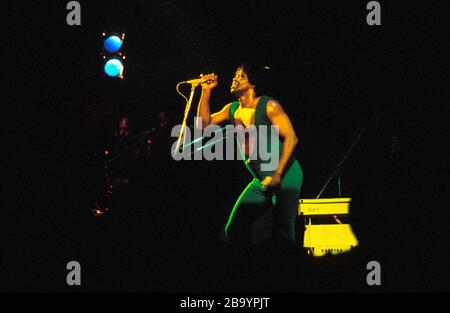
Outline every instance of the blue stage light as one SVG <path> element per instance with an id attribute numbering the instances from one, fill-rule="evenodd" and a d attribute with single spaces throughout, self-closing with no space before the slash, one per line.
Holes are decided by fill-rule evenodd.
<path id="1" fill-rule="evenodd" d="M 104 42 L 104 48 L 110 53 L 116 53 L 121 48 L 123 41 L 122 43 L 122 39 L 115 35 L 111 36 L 109 36 Z"/>
<path id="2" fill-rule="evenodd" d="M 104 70 L 107 75 L 111 77 L 116 77 L 121 76 L 122 72 L 124 67 L 122 63 L 119 59 L 111 59 L 107 61 L 104 67 Z"/>

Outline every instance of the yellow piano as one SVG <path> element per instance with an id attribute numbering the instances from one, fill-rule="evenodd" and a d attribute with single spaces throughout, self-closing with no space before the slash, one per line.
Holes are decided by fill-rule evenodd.
<path id="1" fill-rule="evenodd" d="M 307 250 L 308 254 L 316 257 L 323 256 L 327 254 L 332 254 L 334 255 L 350 251 L 354 247 L 358 246 L 358 241 L 353 232 L 350 225 L 341 222 L 339 218 L 342 218 L 349 214 L 349 209 L 351 198 L 324 198 L 320 199 L 299 199 L 298 214 L 304 218 L 305 222 L 305 230 L 303 243 L 303 247 Z M 328 223 L 322 222 L 328 218 Z"/>

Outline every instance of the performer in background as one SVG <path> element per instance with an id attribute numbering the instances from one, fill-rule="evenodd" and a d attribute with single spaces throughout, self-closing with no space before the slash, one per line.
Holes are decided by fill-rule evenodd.
<path id="1" fill-rule="evenodd" d="M 250 160 L 249 155 L 251 148 L 250 138 L 239 144 L 243 146 L 245 152 L 244 163 L 254 178 L 247 186 L 239 197 L 230 214 L 224 229 L 225 237 L 232 242 L 238 242 L 246 244 L 254 244 L 269 238 L 278 242 L 296 243 L 295 226 L 300 191 L 303 179 L 303 173 L 300 165 L 294 156 L 294 150 L 298 142 L 297 136 L 289 118 L 278 101 L 268 96 L 258 96 L 257 90 L 262 68 L 257 68 L 250 65 L 244 65 L 237 68 L 231 86 L 230 92 L 235 96 L 237 100 L 227 104 L 218 113 L 210 114 L 210 101 L 211 91 L 219 84 L 216 74 L 210 74 L 203 76 L 205 82 L 201 84 L 202 93 L 199 105 L 199 116 L 202 122 L 202 127 L 213 124 L 228 122 L 246 127 L 254 124 L 258 136 L 258 125 L 277 125 L 279 129 L 279 156 L 278 167 L 272 171 L 261 171 L 262 159 Z M 257 233 L 255 222 L 271 210 L 272 214 L 269 225 L 269 233 L 260 228 L 260 233 Z"/>

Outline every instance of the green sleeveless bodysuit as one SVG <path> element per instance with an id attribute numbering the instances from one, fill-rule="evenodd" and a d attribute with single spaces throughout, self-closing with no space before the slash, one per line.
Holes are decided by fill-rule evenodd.
<path id="1" fill-rule="evenodd" d="M 238 146 L 245 165 L 254 178 L 241 194 L 232 209 L 225 227 L 225 234 L 230 241 L 236 241 L 248 243 L 257 243 L 268 239 L 285 240 L 291 243 L 295 243 L 295 223 L 301 186 L 303 181 L 303 173 L 300 165 L 293 155 L 290 159 L 284 170 L 279 188 L 271 192 L 263 190 L 261 182 L 266 176 L 271 176 L 278 166 L 278 163 L 273 170 L 263 170 L 261 164 L 270 163 L 271 159 L 263 160 L 258 156 L 255 160 L 246 156 L 240 148 L 241 144 L 238 139 Z M 266 114 L 267 104 L 271 98 L 267 96 L 261 96 L 254 112 L 254 124 L 256 128 L 256 142 L 260 143 L 259 136 L 266 136 L 268 154 L 277 147 L 271 141 L 270 130 L 271 123 Z M 239 106 L 239 102 L 233 102 L 230 107 L 230 122 L 235 123 L 234 115 Z M 278 146 L 278 161 L 280 158 L 283 144 L 277 134 Z M 267 126 L 267 131 L 260 131 L 261 124 Z M 262 219 L 270 222 L 258 223 Z M 263 216 L 268 214 L 272 215 L 267 218 Z"/>

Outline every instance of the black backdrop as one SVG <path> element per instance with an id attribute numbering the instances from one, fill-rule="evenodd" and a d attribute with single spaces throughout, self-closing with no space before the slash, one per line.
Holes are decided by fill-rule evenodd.
<path id="1" fill-rule="evenodd" d="M 65 284 L 65 264 L 72 259 L 79 260 L 85 270 L 83 290 L 166 291 L 275 290 L 301 291 L 370 290 L 365 284 L 365 264 L 373 258 L 385 265 L 384 291 L 441 290 L 448 285 L 444 264 L 448 243 L 440 240 L 446 235 L 445 210 L 441 203 L 444 193 L 443 145 L 448 124 L 444 122 L 444 104 L 448 102 L 441 90 L 444 53 L 444 2 L 382 1 L 382 26 L 367 26 L 365 1 L 328 2 L 320 1 L 279 2 L 267 4 L 252 1 L 219 3 L 208 1 L 128 1 L 82 2 L 82 26 L 66 26 L 66 1 L 20 4 L 16 1 L 3 3 L 2 86 L 5 155 L 3 183 L 6 191 L 2 207 L 2 291 L 71 291 Z M 340 171 L 342 195 L 352 197 L 352 225 L 363 247 L 354 255 L 315 263 L 301 258 L 293 265 L 300 273 L 290 285 L 258 284 L 251 280 L 248 285 L 236 283 L 231 252 L 220 244 L 218 234 L 230 208 L 250 177 L 239 162 L 197 162 L 150 161 L 140 163 L 130 189 L 121 199 L 121 207 L 106 218 L 94 218 L 91 213 L 95 190 L 101 182 L 103 169 L 92 155 L 101 150 L 115 118 L 121 114 L 129 115 L 136 134 L 149 129 L 152 120 L 160 110 L 167 112 L 173 123 L 180 123 L 185 103 L 175 90 L 176 83 L 210 71 L 218 73 L 220 83 L 212 98 L 212 111 L 231 100 L 228 89 L 235 67 L 245 60 L 253 60 L 270 66 L 272 75 L 271 95 L 279 100 L 291 118 L 300 140 L 296 154 L 304 169 L 303 198 L 315 197 L 361 129 L 369 127 Z M 101 33 L 110 30 L 125 31 L 124 50 L 127 56 L 124 80 L 109 79 L 102 74 Z M 323 197 L 338 197 L 337 182 L 333 180 Z"/>

